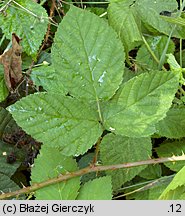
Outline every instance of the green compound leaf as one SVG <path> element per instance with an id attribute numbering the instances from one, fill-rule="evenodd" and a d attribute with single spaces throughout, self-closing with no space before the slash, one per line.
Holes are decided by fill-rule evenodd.
<path id="1" fill-rule="evenodd" d="M 29 134 L 36 139 L 44 143 L 48 146 L 59 147 L 64 155 L 78 155 L 84 153 L 95 144 L 102 131 L 101 127 L 98 121 L 97 113 L 92 109 L 79 100 L 69 97 L 64 97 L 59 94 L 40 93 L 38 94 L 30 95 L 22 99 L 14 105 L 11 106 L 7 109 L 12 113 L 13 117 L 22 128 Z"/>
<path id="2" fill-rule="evenodd" d="M 65 90 L 64 90 L 60 79 L 60 75 L 59 74 L 55 72 L 55 70 L 53 66 L 40 66 L 42 67 L 34 68 L 32 69 L 31 78 L 33 80 L 34 84 L 38 86 L 42 86 L 46 91 L 51 92 L 62 93 L 64 96 Z"/>
<path id="3" fill-rule="evenodd" d="M 32 184 L 37 183 L 48 180 L 48 179 L 56 177 L 62 174 L 63 175 L 69 172 L 72 172 L 78 170 L 77 165 L 75 160 L 71 157 L 67 157 L 62 154 L 59 150 L 55 148 L 51 148 L 44 145 L 41 149 L 40 154 L 35 161 L 32 171 L 31 180 L 32 178 Z M 36 191 L 35 195 L 37 200 L 71 200 L 75 199 L 78 193 L 78 189 L 80 188 L 80 177 L 76 177 L 64 182 L 57 183 L 40 189 Z"/>
<path id="4" fill-rule="evenodd" d="M 41 44 L 47 29 L 47 23 L 48 23 L 46 10 L 38 4 L 33 1 L 27 0 L 16 0 L 16 4 L 13 0 L 10 4 L 6 10 L 6 16 L 4 16 L 2 12 L 0 15 L 0 25 L 3 32 L 6 36 L 6 37 L 10 39 L 12 33 L 15 32 L 18 36 L 22 38 L 22 40 L 21 45 L 22 45 L 25 52 L 29 55 L 35 56 L 38 49 Z"/>
<path id="5" fill-rule="evenodd" d="M 182 140 L 170 142 L 171 141 L 167 141 L 163 143 L 157 148 L 156 147 L 156 151 L 159 157 L 172 157 L 173 155 L 177 156 L 178 155 L 182 155 L 185 151 L 185 139 L 182 139 Z M 178 161 L 180 162 L 173 163 L 169 162 L 165 163 L 164 164 L 172 170 L 177 172 L 182 168 L 184 167 L 184 161 Z M 178 131 L 178 128 L 177 129 Z"/>
<path id="6" fill-rule="evenodd" d="M 166 200 L 179 200 L 181 195 L 185 196 L 184 193 L 185 195 L 185 186 L 184 188 L 185 182 L 185 165 L 175 176 L 172 181 L 168 186 L 163 192 L 159 198 L 159 199 Z"/>
<path id="7" fill-rule="evenodd" d="M 151 156 L 152 152 L 151 153 L 152 146 L 150 138 L 133 138 L 125 137 L 118 135 L 109 134 L 104 137 L 102 142 L 100 146 L 100 154 L 103 164 L 106 165 L 125 163 L 146 160 Z M 115 190 L 119 188 L 126 182 L 132 179 L 144 169 L 147 167 L 145 166 L 139 166 L 141 167 L 136 167 L 127 169 L 123 169 L 112 171 L 107 171 L 107 175 L 108 174 L 112 176 L 113 189 Z"/>
<path id="8" fill-rule="evenodd" d="M 114 130 L 115 133 L 131 137 L 143 137 L 151 135 L 155 132 L 155 124 L 166 116 L 166 113 L 170 107 L 175 94 L 178 88 L 179 76 L 171 72 L 166 72 L 154 71 L 149 73 L 144 73 L 138 76 L 133 78 L 124 84 L 122 91 L 118 99 L 113 101 L 104 108 L 104 123 L 106 128 L 110 130 Z"/>
<path id="9" fill-rule="evenodd" d="M 112 192 L 111 177 L 109 176 L 105 176 L 107 177 L 103 177 L 95 179 L 84 184 L 80 189 L 79 194 L 77 198 L 79 200 L 111 200 L 112 198 Z"/>
<path id="10" fill-rule="evenodd" d="M 158 135 L 170 138 L 180 138 L 185 137 L 185 108 L 183 107 L 173 107 L 167 112 L 167 116 L 162 120 L 156 124 L 157 133 Z"/>
<path id="11" fill-rule="evenodd" d="M 136 60 L 139 64 L 141 64 L 147 68 L 148 69 L 158 69 L 158 63 L 155 61 L 146 47 L 145 43 L 144 45 L 142 45 L 138 51 L 137 55 Z M 146 41 L 157 58 L 159 61 L 161 57 L 166 44 L 168 39 L 166 36 L 156 36 L 158 37 L 150 38 Z M 173 53 L 175 49 L 175 46 L 173 42 L 171 40 L 170 42 L 167 51 L 167 53 Z"/>
<path id="12" fill-rule="evenodd" d="M 2 101 L 8 96 L 9 92 L 6 86 L 4 79 L 4 70 L 2 65 L 0 65 L 0 103 Z"/>
<path id="13" fill-rule="evenodd" d="M 71 8 L 59 26 L 57 31 L 52 49 L 52 60 L 56 73 L 60 74 L 61 85 L 63 85 L 67 93 L 79 98 L 87 100 L 99 101 L 100 100 L 108 100 L 115 92 L 121 82 L 124 70 L 124 56 L 123 47 L 116 34 L 113 30 L 104 20 L 89 12 L 72 6 Z"/>
<path id="14" fill-rule="evenodd" d="M 110 25 L 115 29 L 122 41 L 127 53 L 137 45 L 141 43 L 142 42 L 141 31 L 140 18 L 136 12 L 134 4 L 135 1 L 131 0 L 126 0 L 119 2 L 115 2 L 111 1 L 108 8 L 108 16 Z"/>
<path id="15" fill-rule="evenodd" d="M 140 18 L 141 19 L 143 23 L 145 23 L 149 26 L 149 30 L 151 30 L 151 28 L 153 28 L 167 35 L 169 35 L 174 25 L 169 23 L 162 18 L 164 17 L 160 15 L 161 12 L 166 11 L 172 12 L 178 9 L 177 1 L 171 0 L 149 0 L 151 1 L 145 0 L 139 0 L 135 2 L 135 6 L 138 14 L 139 14 Z M 176 26 L 176 28 L 172 35 L 173 35 L 173 37 L 181 38 L 185 38 L 185 28 L 184 30 L 183 26 Z"/>

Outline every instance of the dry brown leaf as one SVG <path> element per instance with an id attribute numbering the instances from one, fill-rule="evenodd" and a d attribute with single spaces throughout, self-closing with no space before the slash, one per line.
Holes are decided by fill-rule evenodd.
<path id="1" fill-rule="evenodd" d="M 22 47 L 20 46 L 20 42 L 21 40 L 14 32 L 12 35 L 12 47 L 8 50 L 3 53 L 0 57 L 0 63 L 3 64 L 4 70 L 4 76 L 5 82 L 7 87 L 10 92 L 14 92 L 18 84 L 19 84 L 23 77 L 22 72 L 22 58 L 21 60 Z"/>

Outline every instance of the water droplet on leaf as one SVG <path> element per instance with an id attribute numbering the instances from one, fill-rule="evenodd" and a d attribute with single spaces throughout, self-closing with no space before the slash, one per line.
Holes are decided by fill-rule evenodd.
<path id="1" fill-rule="evenodd" d="M 101 87 L 101 83 L 102 84 L 104 80 L 102 79 L 105 77 L 106 71 L 104 71 L 102 75 L 100 77 L 98 81 L 100 84 Z"/>

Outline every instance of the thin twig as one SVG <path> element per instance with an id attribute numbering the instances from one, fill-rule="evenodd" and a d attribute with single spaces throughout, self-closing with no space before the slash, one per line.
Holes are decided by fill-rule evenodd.
<path id="1" fill-rule="evenodd" d="M 141 187 L 127 193 L 119 195 L 113 198 L 116 199 L 130 195 L 138 192 L 142 192 L 150 189 L 157 186 L 158 185 L 160 185 L 164 183 L 165 182 L 167 182 L 169 184 L 172 180 L 174 178 L 175 174 L 173 174 L 173 175 L 165 177 L 162 177 L 154 180 L 148 181 L 147 185 L 145 181 L 144 183 L 145 185 Z M 132 186 L 135 186 L 133 187 L 137 186 L 137 184 Z M 128 187 L 126 189 L 130 187 L 128 185 Z"/>
<path id="2" fill-rule="evenodd" d="M 155 164 L 163 163 L 168 162 L 184 161 L 185 160 L 185 156 L 184 154 L 181 156 L 175 156 L 163 158 L 152 159 L 143 161 L 135 162 L 120 164 L 111 165 L 101 166 L 89 166 L 80 170 L 65 174 L 66 175 L 60 175 L 54 178 L 49 179 L 43 182 L 37 183 L 35 183 L 31 186 L 23 188 L 19 190 L 7 193 L 4 193 L 0 195 L 0 199 L 5 199 L 10 197 L 17 196 L 23 194 L 29 194 L 29 193 L 37 190 L 47 186 L 55 184 L 61 182 L 71 179 L 75 177 L 81 176 L 88 173 L 104 171 L 111 170 L 115 170 L 125 168 L 130 168 L 144 165 Z"/>
<path id="3" fill-rule="evenodd" d="M 40 49 L 39 48 L 38 56 L 40 54 L 44 47 L 47 43 L 49 38 L 51 27 L 51 23 L 49 23 L 48 26 L 44 41 Z M 55 7 L 55 1 L 54 0 L 50 1 L 52 2 L 52 6 L 51 4 L 49 19 L 53 20 L 52 19 L 53 15 L 54 15 Z"/>
<path id="4" fill-rule="evenodd" d="M 95 155 L 93 159 L 93 164 L 94 166 L 97 162 L 99 152 L 100 148 L 99 150 L 102 139 L 102 136 L 101 138 L 100 136 L 96 144 L 96 145 L 95 149 L 96 147 L 95 154 Z"/>
<path id="5" fill-rule="evenodd" d="M 0 12 L 3 12 L 5 9 L 6 11 L 6 9 L 13 0 L 9 0 L 5 5 L 0 8 Z"/>
<path id="6" fill-rule="evenodd" d="M 33 16 L 37 19 L 41 21 L 41 20 L 47 20 L 48 23 L 50 23 L 52 25 L 58 27 L 58 23 L 57 23 L 51 18 L 50 17 L 48 18 L 48 17 L 45 17 L 41 15 L 41 16 L 39 16 L 33 13 L 34 13 L 26 8 L 24 8 L 23 6 L 13 0 L 11 0 L 13 4 L 14 3 L 15 5 L 11 4 L 11 5 L 8 5 L 12 7 L 28 13 L 29 14 Z M 17 6 L 14 6 L 17 5 Z"/>

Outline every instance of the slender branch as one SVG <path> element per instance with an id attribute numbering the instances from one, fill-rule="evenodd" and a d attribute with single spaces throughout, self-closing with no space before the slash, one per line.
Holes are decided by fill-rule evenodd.
<path id="1" fill-rule="evenodd" d="M 47 30 L 44 41 L 42 44 L 42 45 L 39 50 L 37 56 L 38 57 L 45 46 L 48 42 L 50 34 L 51 28 L 51 24 L 49 21 L 48 25 Z M 52 20 L 54 14 L 55 8 L 55 2 L 56 1 L 52 0 L 51 3 L 50 11 L 49 18 L 50 19 Z"/>
<path id="2" fill-rule="evenodd" d="M 138 192 L 142 192 L 150 189 L 157 186 L 165 183 L 165 182 L 169 184 L 172 180 L 174 178 L 175 174 L 172 174 L 174 175 L 159 178 L 154 180 L 148 181 L 147 185 L 144 181 L 144 183 L 145 185 L 132 191 L 119 195 L 113 198 L 116 199 L 127 196 L 134 193 Z M 137 186 L 137 184 L 132 186 L 135 186 L 133 187 Z M 130 187 L 128 185 L 128 187 L 126 189 Z M 141 182 L 140 184 L 142 184 Z"/>
<path id="3" fill-rule="evenodd" d="M 5 5 L 0 8 L 0 12 L 5 11 L 3 10 L 7 10 L 6 9 L 13 0 L 9 0 Z"/>
<path id="4" fill-rule="evenodd" d="M 96 147 L 95 154 L 95 155 L 93 159 L 93 164 L 94 166 L 97 162 L 99 152 L 100 148 L 99 150 L 102 139 L 102 136 L 101 138 L 100 136 L 96 144 L 96 145 L 95 149 Z"/>
<path id="5" fill-rule="evenodd" d="M 41 15 L 42 16 L 39 16 L 35 14 L 30 10 L 24 7 L 20 4 L 13 0 L 11 0 L 7 3 L 1 8 L 0 7 L 0 12 L 2 12 L 6 10 L 8 6 L 10 6 L 23 11 L 31 15 L 41 21 L 43 20 L 47 20 L 47 22 L 54 26 L 58 27 L 58 24 L 55 22 L 49 17 L 49 20 L 48 17 L 45 17 Z M 9 3 L 14 3 L 14 5 L 12 4 Z"/>
<path id="6" fill-rule="evenodd" d="M 31 192 L 35 191 L 41 188 L 54 184 L 65 181 L 78 176 L 81 176 L 88 173 L 95 172 L 111 170 L 115 170 L 123 168 L 130 168 L 145 165 L 156 164 L 168 162 L 172 162 L 181 161 L 185 160 L 185 156 L 184 154 L 181 156 L 175 156 L 163 158 L 152 159 L 143 161 L 135 162 L 120 164 L 111 165 L 101 166 L 89 166 L 80 170 L 65 174 L 66 175 L 60 175 L 57 177 L 49 179 L 46 181 L 38 183 L 35 183 L 31 186 L 23 188 L 19 190 L 7 193 L 4 193 L 0 195 L 0 199 L 5 199 L 10 197 L 17 196 L 23 194 L 27 194 Z"/>

